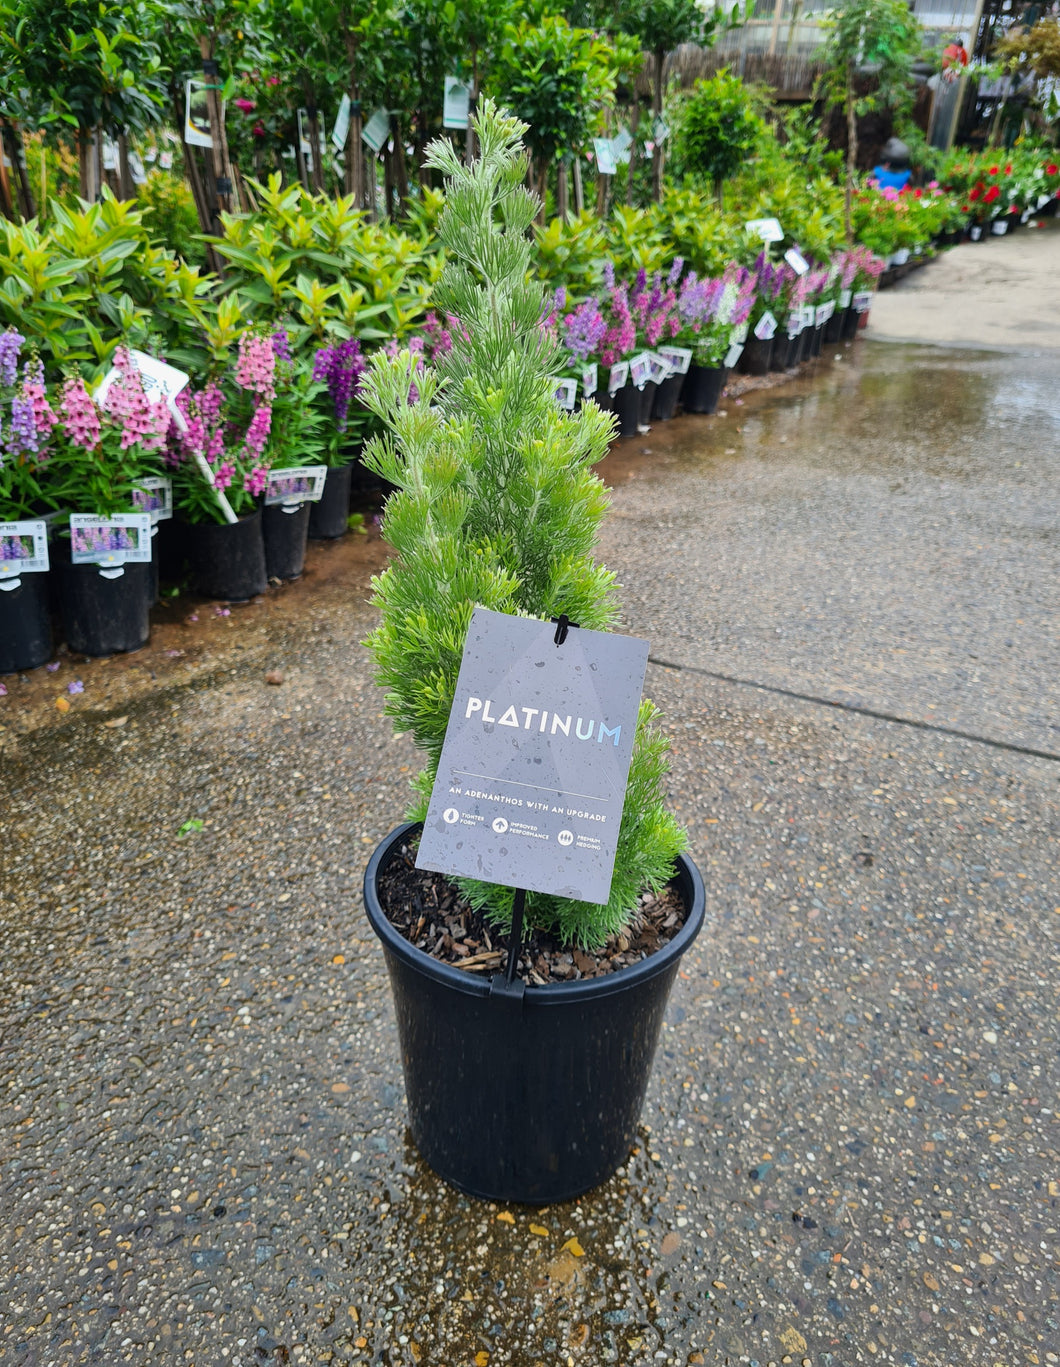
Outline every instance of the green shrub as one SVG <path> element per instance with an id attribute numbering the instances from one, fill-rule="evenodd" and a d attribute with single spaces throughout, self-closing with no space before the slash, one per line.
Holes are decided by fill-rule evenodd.
<path id="1" fill-rule="evenodd" d="M 527 274 L 532 248 L 526 236 L 538 203 L 525 187 L 526 160 L 518 144 L 525 126 L 484 99 L 475 124 L 482 154 L 467 168 L 447 141 L 432 143 L 429 163 L 447 175 L 447 203 L 438 228 L 450 258 L 436 290 L 439 307 L 457 317 L 452 350 L 433 370 L 418 371 L 410 353 L 372 357 L 364 399 L 388 430 L 367 445 L 364 462 L 398 488 L 387 502 L 382 532 L 398 556 L 373 585 L 381 622 L 368 640 L 387 699 L 387 710 L 402 731 L 410 731 L 427 758 L 413 815 L 422 817 L 434 779 L 452 704 L 466 631 L 475 605 L 543 620 L 565 613 L 587 629 L 613 628 L 618 617 L 614 576 L 591 558 L 597 533 L 608 506 L 607 491 L 590 469 L 607 451 L 614 421 L 591 402 L 573 416 L 559 412 L 553 397 L 560 352 L 555 335 L 539 326 L 546 307 L 544 288 Z M 605 907 L 531 892 L 526 899 L 530 923 L 555 930 L 567 941 L 596 946 L 627 923 L 642 888 L 662 886 L 685 839 L 663 804 L 661 782 L 667 768 L 665 740 L 652 725 L 656 710 L 647 700 L 641 707 L 610 900 Z M 513 889 L 461 879 L 463 891 L 499 925 L 510 924 Z"/>
<path id="2" fill-rule="evenodd" d="M 675 140 L 675 173 L 680 168 L 713 187 L 720 203 L 722 184 L 734 174 L 756 148 L 765 127 L 760 112 L 763 96 L 724 68 L 711 78 L 698 80 L 679 107 Z"/>
<path id="3" fill-rule="evenodd" d="M 177 254 L 190 264 L 202 268 L 206 263 L 206 249 L 200 234 L 200 227 L 193 197 L 186 181 L 162 170 L 153 170 L 148 175 L 145 183 L 137 188 L 137 200 L 147 214 L 146 225 L 152 237 Z"/>

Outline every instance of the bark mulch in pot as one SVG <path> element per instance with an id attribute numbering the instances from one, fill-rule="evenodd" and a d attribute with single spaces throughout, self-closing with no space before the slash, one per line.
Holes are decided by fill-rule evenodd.
<path id="1" fill-rule="evenodd" d="M 380 901 L 391 925 L 413 945 L 439 961 L 488 979 L 505 967 L 508 946 L 507 935 L 489 926 L 480 912 L 473 910 L 453 883 L 445 875 L 415 869 L 416 838 L 399 848 L 380 874 L 378 888 Z M 641 894 L 629 929 L 621 935 L 611 937 L 598 952 L 563 946 L 553 935 L 534 929 L 526 932 L 517 972 L 529 984 L 540 986 L 603 976 L 646 959 L 676 936 L 686 920 L 687 908 L 673 887 L 666 887 L 658 898 L 648 890 Z"/>

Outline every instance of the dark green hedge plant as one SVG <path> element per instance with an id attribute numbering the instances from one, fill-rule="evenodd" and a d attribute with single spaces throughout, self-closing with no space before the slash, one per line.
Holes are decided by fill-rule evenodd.
<path id="1" fill-rule="evenodd" d="M 447 140 L 431 143 L 427 163 L 445 174 L 448 190 L 438 229 L 449 256 L 435 296 L 440 312 L 452 315 L 452 351 L 426 370 L 411 353 L 373 356 L 363 396 L 386 430 L 365 447 L 364 463 L 398 487 L 387 503 L 382 532 L 398 556 L 373 584 L 381 622 L 368 640 L 396 727 L 411 732 L 428 761 L 415 783 L 419 795 L 410 816 L 423 817 L 443 743 L 467 630 L 474 606 L 546 620 L 564 613 L 584 628 L 611 630 L 619 615 L 614 575 L 592 559 L 596 537 L 610 499 L 592 467 L 607 451 L 614 421 L 591 402 L 572 416 L 559 411 L 554 398 L 559 351 L 542 285 L 527 275 L 532 246 L 527 235 L 539 205 L 525 185 L 527 162 L 520 140 L 527 127 L 484 98 L 475 123 L 481 154 L 466 167 Z M 639 892 L 665 884 L 686 838 L 663 804 L 662 781 L 668 768 L 667 741 L 654 725 L 655 706 L 642 702 L 610 900 L 602 906 L 530 892 L 527 920 L 584 947 L 598 946 L 629 923 Z M 498 926 L 510 924 L 513 889 L 463 880 L 464 893 Z"/>

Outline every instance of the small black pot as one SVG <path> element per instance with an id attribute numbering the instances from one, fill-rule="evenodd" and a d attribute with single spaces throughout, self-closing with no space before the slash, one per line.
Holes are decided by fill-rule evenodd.
<path id="1" fill-rule="evenodd" d="M 819 357 L 821 353 L 823 342 L 824 324 L 807 330 L 810 332 L 810 348 L 809 355 L 811 359 L 815 359 Z"/>
<path id="2" fill-rule="evenodd" d="M 188 524 L 176 517 L 160 521 L 157 528 L 158 534 L 152 541 L 154 558 L 158 563 L 158 572 L 162 582 L 175 582 L 183 578 L 186 569 L 187 551 L 187 535 Z"/>
<path id="3" fill-rule="evenodd" d="M 778 335 L 775 341 L 772 362 L 772 369 L 776 371 L 785 371 L 797 365 L 800 351 L 801 332 L 793 336 Z"/>
<path id="4" fill-rule="evenodd" d="M 410 823 L 395 830 L 377 847 L 365 874 L 364 897 L 370 923 L 383 945 L 394 998 L 412 1135 L 425 1161 L 447 1182 L 481 1199 L 539 1204 L 569 1200 L 605 1181 L 628 1157 L 635 1135 L 669 992 L 682 956 L 703 926 L 705 904 L 703 884 L 693 862 L 681 855 L 673 879 L 688 908 L 687 922 L 674 940 L 648 959 L 613 974 L 572 983 L 526 988 L 520 1004 L 490 998 L 490 983 L 435 960 L 412 945 L 391 926 L 378 900 L 377 875 L 417 827 Z"/>
<path id="5" fill-rule="evenodd" d="M 737 365 L 737 369 L 744 374 L 763 376 L 770 370 L 775 339 L 763 340 L 751 335 L 748 339 Z"/>
<path id="6" fill-rule="evenodd" d="M 323 493 L 320 500 L 312 504 L 308 524 L 308 538 L 316 540 L 335 540 L 347 533 L 353 466 L 352 462 L 342 467 L 328 468 Z"/>
<path id="7" fill-rule="evenodd" d="M 639 392 L 638 425 L 638 431 L 646 430 L 650 425 L 655 399 L 658 388 L 657 382 L 648 380 Z"/>
<path id="8" fill-rule="evenodd" d="M 658 421 L 667 421 L 673 418 L 680 398 L 686 376 L 682 374 L 672 374 L 665 380 L 658 384 L 651 416 Z"/>
<path id="9" fill-rule="evenodd" d="M 858 328 L 859 312 L 851 305 L 843 312 L 840 341 L 849 342 L 855 339 Z"/>
<path id="10" fill-rule="evenodd" d="M 59 600 L 65 639 L 71 651 L 89 656 L 103 656 L 140 649 L 147 644 L 150 634 L 152 571 L 150 563 L 125 564 L 119 577 L 107 579 L 96 564 L 72 564 L 69 559 L 59 559 L 56 566 L 59 578 Z"/>
<path id="11" fill-rule="evenodd" d="M 0 675 L 34 668 L 46 662 L 52 655 L 52 637 L 49 606 L 49 572 L 22 574 L 17 588 L 5 590 L 0 587 Z"/>
<path id="12" fill-rule="evenodd" d="M 842 340 L 842 330 L 845 311 L 837 308 L 824 325 L 824 332 L 823 339 L 825 343 L 830 345 L 838 343 Z"/>
<path id="13" fill-rule="evenodd" d="M 304 569 L 311 504 L 307 502 L 288 509 L 281 505 L 271 505 L 263 509 L 262 525 L 267 575 L 270 579 L 294 580 L 300 577 Z"/>
<path id="14" fill-rule="evenodd" d="M 730 371 L 727 367 L 705 367 L 692 363 L 686 376 L 682 394 L 682 404 L 686 413 L 711 414 L 715 412 Z"/>
<path id="15" fill-rule="evenodd" d="M 262 524 L 261 508 L 233 524 L 199 523 L 187 525 L 187 550 L 192 572 L 194 590 L 202 596 L 232 602 L 244 602 L 267 591 L 267 579 Z"/>
<path id="16" fill-rule="evenodd" d="M 613 396 L 612 410 L 618 419 L 618 435 L 623 438 L 637 434 L 640 417 L 641 392 L 628 380 Z"/>

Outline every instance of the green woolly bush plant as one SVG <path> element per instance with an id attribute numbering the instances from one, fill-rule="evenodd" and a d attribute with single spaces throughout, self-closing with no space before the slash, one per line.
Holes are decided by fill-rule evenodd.
<path id="1" fill-rule="evenodd" d="M 465 167 L 448 141 L 436 140 L 428 150 L 428 164 L 446 175 L 447 193 L 438 231 L 449 255 L 434 298 L 442 313 L 454 315 L 452 351 L 424 370 L 410 353 L 374 356 L 364 384 L 364 400 L 386 429 L 365 447 L 364 463 L 398 487 L 387 502 L 382 532 L 398 554 L 392 565 L 372 582 L 381 623 L 366 641 L 376 660 L 378 681 L 387 689 L 387 711 L 401 731 L 410 731 L 427 758 L 410 818 L 423 819 L 436 773 L 473 607 L 546 620 L 564 613 L 584 629 L 611 630 L 619 617 L 614 576 L 591 558 L 598 530 L 609 505 L 607 490 L 591 468 L 607 451 L 614 421 L 591 402 L 571 416 L 559 410 L 553 397 L 561 360 L 542 285 L 527 276 L 532 247 L 528 234 L 539 204 L 525 186 L 526 156 L 519 142 L 527 127 L 484 98 L 475 122 L 481 155 Z M 639 892 L 663 887 L 687 841 L 662 801 L 668 742 L 653 724 L 658 711 L 647 699 L 641 704 L 610 900 L 603 906 L 531 892 L 527 898 L 527 921 L 588 949 L 628 925 Z M 463 893 L 499 927 L 510 926 L 513 888 L 460 879 Z"/>

